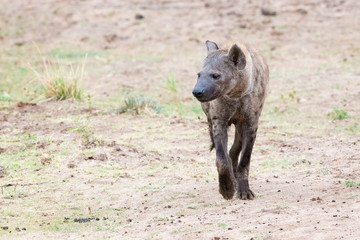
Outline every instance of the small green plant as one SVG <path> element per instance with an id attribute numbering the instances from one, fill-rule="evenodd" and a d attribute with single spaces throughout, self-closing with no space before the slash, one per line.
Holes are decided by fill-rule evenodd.
<path id="1" fill-rule="evenodd" d="M 346 179 L 345 184 L 347 187 L 352 187 L 354 185 L 354 181 L 350 180 L 352 181 L 348 180 L 347 180 Z"/>
<path id="2" fill-rule="evenodd" d="M 347 198 L 352 199 L 356 197 L 356 195 L 352 193 L 348 193 L 344 196 Z"/>
<path id="3" fill-rule="evenodd" d="M 191 206 L 186 207 L 189 209 L 198 209 L 199 207 L 200 206 L 193 205 Z"/>
<path id="4" fill-rule="evenodd" d="M 38 141 L 37 136 L 31 134 L 27 132 L 23 134 L 18 136 L 18 139 L 25 145 L 19 150 L 25 151 L 25 150 L 30 148 L 34 146 L 37 142 Z"/>
<path id="5" fill-rule="evenodd" d="M 169 220 L 168 217 L 157 217 L 157 221 L 168 221 Z"/>
<path id="6" fill-rule="evenodd" d="M 43 70 L 37 70 L 32 67 L 31 68 L 35 75 L 37 79 L 45 90 L 45 98 L 50 99 L 62 100 L 71 99 L 82 100 L 83 94 L 83 90 L 81 87 L 84 78 L 85 62 L 86 58 L 83 59 L 82 63 L 74 66 L 73 64 L 65 65 L 58 62 L 53 62 L 44 58 L 43 59 Z"/>
<path id="7" fill-rule="evenodd" d="M 285 105 L 288 102 L 297 100 L 295 101 L 299 102 L 300 99 L 297 97 L 296 96 L 296 92 L 297 91 L 293 90 L 287 94 L 281 94 L 280 97 Z"/>
<path id="8" fill-rule="evenodd" d="M 227 224 L 223 223 L 218 223 L 218 226 L 224 228 L 224 230 L 227 226 Z"/>
<path id="9" fill-rule="evenodd" d="M 77 128 L 71 129 L 69 130 L 74 130 L 79 133 L 81 134 L 81 138 L 83 146 L 87 147 L 85 148 L 90 148 L 96 146 L 100 146 L 103 144 L 103 140 L 99 139 L 95 137 L 93 131 L 92 131 L 88 128 L 84 126 L 78 126 Z"/>
<path id="10" fill-rule="evenodd" d="M 174 74 L 172 73 L 170 73 L 166 79 L 165 86 L 162 88 L 166 88 L 164 89 L 168 90 L 173 93 L 177 93 L 178 92 L 178 88 L 176 78 Z"/>
<path id="11" fill-rule="evenodd" d="M 358 183 L 354 182 L 356 181 L 350 180 L 346 180 L 345 183 L 346 186 L 349 187 L 360 186 L 360 182 Z"/>
<path id="12" fill-rule="evenodd" d="M 0 92 L 0 101 L 11 101 L 12 98 L 11 97 L 8 93 L 4 91 L 5 92 Z"/>
<path id="13" fill-rule="evenodd" d="M 350 131 L 350 135 L 359 135 L 360 131 L 359 125 L 355 123 L 351 125 L 347 128 L 346 129 Z"/>
<path id="14" fill-rule="evenodd" d="M 342 120 L 348 118 L 349 118 L 349 116 L 346 110 L 341 109 L 337 107 L 334 107 L 332 111 L 328 113 L 328 115 L 331 119 L 336 120 Z"/>
<path id="15" fill-rule="evenodd" d="M 130 112 L 131 113 L 140 114 L 142 110 L 143 111 L 150 108 L 151 109 L 155 110 L 158 114 L 159 113 L 161 109 L 154 101 L 146 99 L 143 94 L 139 96 L 131 96 L 125 99 L 123 105 L 118 110 L 117 108 L 117 112 L 122 113 Z"/>
<path id="16" fill-rule="evenodd" d="M 332 173 L 326 168 L 327 169 L 321 170 L 322 175 L 328 175 Z"/>
<path id="17" fill-rule="evenodd" d="M 291 208 L 287 205 L 279 206 L 281 205 L 277 206 L 282 209 L 288 209 Z"/>

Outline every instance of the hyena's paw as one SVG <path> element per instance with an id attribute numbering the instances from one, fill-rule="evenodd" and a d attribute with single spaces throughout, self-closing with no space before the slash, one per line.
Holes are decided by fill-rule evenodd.
<path id="1" fill-rule="evenodd" d="M 220 175 L 219 176 L 219 191 L 220 193 L 224 198 L 228 200 L 233 198 L 235 191 L 235 187 L 231 178 L 230 174 L 222 174 Z"/>
<path id="2" fill-rule="evenodd" d="M 250 190 L 248 182 L 248 180 L 238 180 L 238 187 L 237 196 L 239 199 L 246 200 L 251 200 L 255 198 L 255 195 L 252 190 Z"/>

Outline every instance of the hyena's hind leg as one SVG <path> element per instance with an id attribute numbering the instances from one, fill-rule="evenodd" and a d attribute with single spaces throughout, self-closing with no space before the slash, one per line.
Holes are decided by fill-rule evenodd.
<path id="1" fill-rule="evenodd" d="M 232 164 L 235 177 L 236 175 L 236 174 L 238 166 L 238 161 L 242 146 L 242 132 L 241 125 L 239 124 L 235 124 L 235 135 L 233 144 L 229 152 L 229 155 L 232 161 Z"/>

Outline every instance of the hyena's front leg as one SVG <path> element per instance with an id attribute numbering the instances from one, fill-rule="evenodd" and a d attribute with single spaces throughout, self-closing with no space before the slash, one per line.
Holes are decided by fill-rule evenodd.
<path id="1" fill-rule="evenodd" d="M 234 174 L 231 160 L 227 152 L 227 143 L 228 139 L 227 132 L 227 127 L 226 123 L 218 121 L 213 121 L 213 134 L 216 152 L 216 164 L 219 176 L 219 191 L 225 199 L 231 199 L 235 193 L 236 181 Z"/>
<path id="2" fill-rule="evenodd" d="M 249 171 L 251 155 L 256 136 L 257 128 L 257 122 L 253 122 L 251 123 L 243 124 L 242 129 L 242 145 L 241 156 L 236 173 L 237 185 L 237 197 L 244 200 L 249 199 L 253 199 L 256 195 L 249 189 Z"/>

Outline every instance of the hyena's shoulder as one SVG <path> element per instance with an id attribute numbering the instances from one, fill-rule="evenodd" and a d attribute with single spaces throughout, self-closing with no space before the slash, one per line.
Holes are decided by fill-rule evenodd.
<path id="1" fill-rule="evenodd" d="M 264 102 L 267 92 L 269 80 L 269 69 L 266 61 L 264 57 L 258 51 L 258 50 L 253 47 L 248 45 L 247 48 L 252 60 L 252 71 L 253 91 L 254 95 L 258 97 L 260 102 Z"/>
<path id="2" fill-rule="evenodd" d="M 263 72 L 268 74 L 268 72 L 269 72 L 267 63 L 265 59 L 259 51 L 255 48 L 249 45 L 247 45 L 247 50 L 249 53 L 252 59 L 253 65 L 253 67 L 257 69 L 257 71 L 263 71 Z"/>

